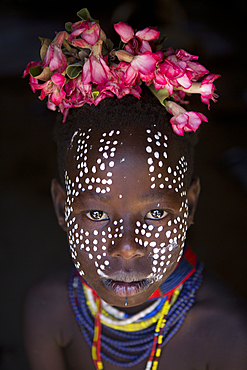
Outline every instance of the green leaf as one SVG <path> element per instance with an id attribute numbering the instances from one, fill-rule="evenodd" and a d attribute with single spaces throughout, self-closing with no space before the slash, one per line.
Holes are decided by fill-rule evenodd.
<path id="1" fill-rule="evenodd" d="M 82 71 L 82 64 L 80 63 L 75 63 L 77 64 L 70 65 L 67 67 L 66 72 L 69 78 L 72 79 L 76 78 Z"/>
<path id="2" fill-rule="evenodd" d="M 46 67 L 42 70 L 41 74 L 37 75 L 36 78 L 43 81 L 48 81 L 50 79 L 54 72 L 49 70 L 49 67 L 48 66 Z"/>
<path id="3" fill-rule="evenodd" d="M 102 52 L 104 56 L 108 55 L 113 49 L 114 45 L 112 41 L 110 39 L 106 39 L 106 40 L 107 41 L 103 42 L 102 47 Z"/>
<path id="4" fill-rule="evenodd" d="M 72 49 L 70 45 L 67 40 L 64 39 L 63 41 L 63 45 L 70 53 Z"/>
<path id="5" fill-rule="evenodd" d="M 66 22 L 65 25 L 65 30 L 68 32 L 72 32 L 72 27 L 71 29 L 72 22 Z"/>
<path id="6" fill-rule="evenodd" d="M 81 10 L 77 12 L 77 16 L 83 20 L 91 19 L 89 20 L 92 21 L 93 21 L 93 19 L 90 14 L 87 8 L 85 8 L 81 9 Z"/>
<path id="7" fill-rule="evenodd" d="M 98 97 L 99 93 L 99 91 L 95 90 L 94 92 L 93 90 L 91 94 L 94 100 Z"/>
<path id="8" fill-rule="evenodd" d="M 42 68 L 39 66 L 32 66 L 34 67 L 30 67 L 29 70 L 30 75 L 35 78 L 41 74 L 42 72 Z"/>
<path id="9" fill-rule="evenodd" d="M 43 61 L 46 53 L 49 46 L 52 41 L 52 40 L 45 38 L 43 38 L 39 37 L 39 38 L 41 42 L 40 56 L 42 61 Z"/>

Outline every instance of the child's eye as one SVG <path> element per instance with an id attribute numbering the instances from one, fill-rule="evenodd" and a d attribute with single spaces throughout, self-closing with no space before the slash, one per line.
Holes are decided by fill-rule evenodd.
<path id="1" fill-rule="evenodd" d="M 149 211 L 146 215 L 145 217 L 149 219 L 161 219 L 165 217 L 168 213 L 166 211 L 159 209 L 156 209 Z"/>
<path id="2" fill-rule="evenodd" d="M 104 212 L 99 210 L 94 210 L 87 212 L 86 215 L 89 219 L 96 221 L 100 221 L 108 219 L 108 215 Z"/>

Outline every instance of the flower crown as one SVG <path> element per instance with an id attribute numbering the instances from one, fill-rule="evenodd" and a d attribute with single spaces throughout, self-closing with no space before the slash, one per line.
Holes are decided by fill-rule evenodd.
<path id="1" fill-rule="evenodd" d="M 209 99 L 216 101 L 215 87 L 213 83 L 220 75 L 212 74 L 206 76 L 201 82 L 196 82 L 209 71 L 196 61 L 198 57 L 190 54 L 182 49 L 176 50 L 163 48 L 164 37 L 159 40 L 159 31 L 153 27 L 148 27 L 135 33 L 131 26 L 123 22 L 114 25 L 115 30 L 121 38 L 119 48 L 115 49 L 111 40 L 107 38 L 97 21 L 92 19 L 87 9 L 83 9 L 76 14 L 81 20 L 75 23 L 66 23 L 65 27 L 66 31 L 59 32 L 53 40 L 41 38 L 40 62 L 30 62 L 24 71 L 23 78 L 30 73 L 30 84 L 32 91 L 41 90 L 40 99 L 48 98 L 47 108 L 55 111 L 57 106 L 63 115 L 64 123 L 70 108 L 83 106 L 85 103 L 97 105 L 103 98 L 115 96 L 119 99 L 128 94 L 141 98 L 141 84 L 145 83 L 166 109 L 173 116 L 170 120 L 173 130 L 177 134 L 182 136 L 185 132 L 196 131 L 203 120 L 207 122 L 207 118 L 201 113 L 186 110 L 179 104 L 189 103 L 184 100 L 186 94 L 197 93 L 201 94 L 201 101 L 209 106 Z M 40 84 L 39 80 L 45 82 Z"/>

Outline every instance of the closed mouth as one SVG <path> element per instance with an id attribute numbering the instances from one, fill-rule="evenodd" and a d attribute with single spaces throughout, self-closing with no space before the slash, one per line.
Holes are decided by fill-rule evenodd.
<path id="1" fill-rule="evenodd" d="M 121 297 L 129 297 L 137 294 L 148 288 L 152 283 L 152 280 L 145 279 L 137 281 L 128 282 L 109 279 L 104 279 L 106 280 L 102 280 L 102 282 L 106 289 L 112 293 L 113 293 Z"/>

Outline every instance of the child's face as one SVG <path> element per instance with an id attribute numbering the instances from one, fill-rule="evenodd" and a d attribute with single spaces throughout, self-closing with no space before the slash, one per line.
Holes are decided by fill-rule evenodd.
<path id="1" fill-rule="evenodd" d="M 126 296 L 128 300 L 128 306 L 135 306 L 143 303 L 174 270 L 182 255 L 188 225 L 187 168 L 186 158 L 175 152 L 172 140 L 157 129 L 119 129 L 114 129 L 99 132 L 91 130 L 85 132 L 79 131 L 74 134 L 69 151 L 67 170 L 65 174 L 65 189 L 66 193 L 65 210 L 65 219 L 72 259 L 79 273 L 100 296 L 104 301 L 117 306 L 124 306 Z"/>

